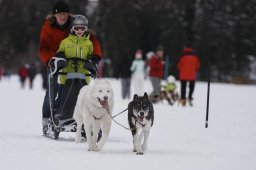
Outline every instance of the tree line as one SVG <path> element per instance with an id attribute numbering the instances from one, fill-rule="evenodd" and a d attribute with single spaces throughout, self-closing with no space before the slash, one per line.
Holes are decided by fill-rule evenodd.
<path id="1" fill-rule="evenodd" d="M 133 57 L 135 51 L 139 48 L 145 53 L 154 50 L 158 44 L 164 45 L 166 54 L 170 57 L 170 64 L 169 73 L 178 76 L 176 65 L 180 55 L 180 52 L 186 43 L 190 43 L 200 57 L 201 65 L 200 74 L 198 75 L 200 80 L 207 80 L 208 61 L 210 61 L 212 74 L 215 81 L 231 81 L 233 76 L 239 76 L 246 77 L 250 71 L 250 57 L 256 57 L 256 25 L 254 12 L 256 9 L 256 1 L 252 0 L 209 0 L 205 1 L 199 0 L 131 0 L 127 1 L 119 0 L 98 0 L 98 4 L 93 13 L 89 15 L 87 6 L 90 2 L 86 0 L 82 1 L 70 1 L 66 1 L 70 4 L 72 13 L 86 14 L 89 19 L 89 26 L 101 42 L 104 54 L 104 58 L 109 58 L 112 62 L 112 67 L 115 72 L 118 72 L 117 68 L 123 58 L 128 57 Z M 7 67 L 17 67 L 20 63 L 33 61 L 38 58 L 38 46 L 40 31 L 46 16 L 51 10 L 56 1 L 46 0 L 42 1 L 24 0 L 2 0 L 0 3 L 0 21 L 1 19 L 0 32 L 2 40 L 0 43 L 0 65 L 4 65 Z"/>

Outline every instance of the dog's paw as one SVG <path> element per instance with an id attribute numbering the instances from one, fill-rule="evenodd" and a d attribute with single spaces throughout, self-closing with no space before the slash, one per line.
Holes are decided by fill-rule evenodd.
<path id="1" fill-rule="evenodd" d="M 143 155 L 144 154 L 142 149 L 140 147 L 138 150 L 137 148 L 136 154 L 139 155 Z"/>
<path id="2" fill-rule="evenodd" d="M 96 153 L 97 152 L 102 150 L 102 147 L 97 146 L 95 149 Z"/>
<path id="3" fill-rule="evenodd" d="M 141 152 L 138 152 L 135 154 L 139 155 L 143 155 L 144 154 L 143 151 L 139 151 Z"/>
<path id="4" fill-rule="evenodd" d="M 95 147 L 92 146 L 88 146 L 88 151 L 95 151 Z"/>

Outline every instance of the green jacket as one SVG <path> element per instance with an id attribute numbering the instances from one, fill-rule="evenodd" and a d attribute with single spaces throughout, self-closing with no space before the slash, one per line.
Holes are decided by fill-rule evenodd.
<path id="1" fill-rule="evenodd" d="M 175 91 L 177 87 L 175 83 L 167 83 L 166 85 L 162 85 L 162 86 L 166 92 L 174 92 Z"/>
<path id="2" fill-rule="evenodd" d="M 68 59 L 73 58 L 89 59 L 92 55 L 93 53 L 93 47 L 92 43 L 89 39 L 90 34 L 87 34 L 89 35 L 78 38 L 77 36 L 70 34 L 69 35 L 69 36 L 63 40 L 62 41 L 58 50 L 59 51 L 63 51 Z M 88 74 L 89 72 L 85 69 L 83 68 L 84 62 L 82 61 L 78 61 L 77 64 L 77 72 L 75 69 L 74 64 L 72 60 L 68 60 L 68 64 L 67 67 L 63 68 L 61 71 L 61 72 L 70 73 L 79 73 Z M 66 75 L 60 75 L 60 83 L 63 84 L 65 83 L 66 79 Z M 90 76 L 86 76 L 86 81 L 88 85 L 90 81 Z"/>

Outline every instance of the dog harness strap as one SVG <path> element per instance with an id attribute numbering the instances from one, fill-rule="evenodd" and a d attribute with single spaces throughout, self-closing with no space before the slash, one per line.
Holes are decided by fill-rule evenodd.
<path id="1" fill-rule="evenodd" d="M 99 118 L 98 118 L 93 115 L 94 119 L 96 120 L 100 120 L 103 116 Z"/>

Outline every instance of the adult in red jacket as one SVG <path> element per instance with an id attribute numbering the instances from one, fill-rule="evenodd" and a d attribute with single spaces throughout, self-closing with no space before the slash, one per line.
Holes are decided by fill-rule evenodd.
<path id="1" fill-rule="evenodd" d="M 162 46 L 158 46 L 156 50 L 156 52 L 154 56 L 152 56 L 149 62 L 150 72 L 149 70 L 149 75 L 152 85 L 153 89 L 153 93 L 152 91 L 151 96 L 156 97 L 156 99 L 159 95 L 161 91 L 161 79 L 163 78 L 164 72 L 164 63 L 163 59 L 164 55 L 164 48 Z"/>
<path id="2" fill-rule="evenodd" d="M 64 2 L 61 1 L 57 2 L 53 10 L 53 14 L 48 15 L 44 24 L 41 31 L 39 47 L 39 52 L 41 61 L 46 65 L 47 65 L 49 60 L 54 56 L 59 47 L 61 41 L 67 37 L 70 31 L 70 22 L 71 18 L 69 14 L 69 9 L 68 5 Z M 90 39 L 92 42 L 94 50 L 93 52 L 94 56 L 94 58 L 97 62 L 101 59 L 102 55 L 101 47 L 99 42 L 94 35 L 90 33 Z"/>
<path id="3" fill-rule="evenodd" d="M 70 31 L 70 28 L 71 18 L 68 4 L 62 1 L 58 1 L 54 6 L 52 13 L 46 17 L 46 20 L 41 30 L 40 38 L 39 49 L 40 58 L 44 65 L 47 66 L 49 61 L 56 53 L 59 47 L 61 41 L 67 37 Z M 44 100 L 42 112 L 43 122 L 43 133 L 45 134 L 47 130 L 48 118 L 49 120 L 50 114 L 50 108 L 49 103 L 48 88 L 47 86 L 46 94 Z M 100 44 L 94 35 L 90 34 L 90 39 L 92 42 L 94 50 L 93 52 L 93 56 L 92 58 L 93 62 L 98 63 L 102 56 L 102 52 L 101 49 Z"/>
<path id="4" fill-rule="evenodd" d="M 190 47 L 185 47 L 182 52 L 182 54 L 178 63 L 179 76 L 181 83 L 181 102 L 182 106 L 185 106 L 186 104 L 186 92 L 187 82 L 189 82 L 189 91 L 188 100 L 190 105 L 192 106 L 192 102 L 193 98 L 192 96 L 194 91 L 196 76 L 198 70 L 200 66 L 200 63 L 198 58 L 196 54 L 194 53 L 192 48 Z"/>

